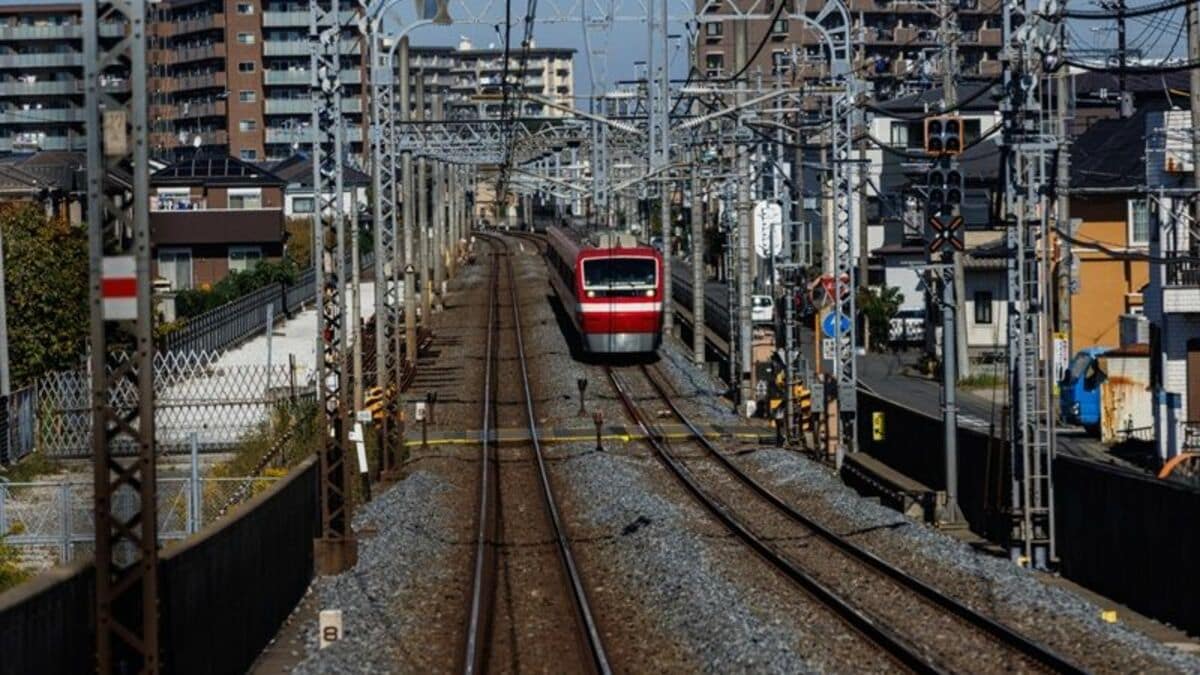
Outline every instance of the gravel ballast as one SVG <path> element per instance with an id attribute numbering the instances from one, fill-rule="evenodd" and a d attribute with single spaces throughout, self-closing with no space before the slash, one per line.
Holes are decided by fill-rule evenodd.
<path id="1" fill-rule="evenodd" d="M 1122 672 L 1175 670 L 1181 672 L 1200 672 L 1200 659 L 1164 645 L 1128 627 L 1103 621 L 1100 607 L 1067 590 L 1044 583 L 1035 574 L 1003 559 L 981 554 L 963 542 L 915 522 L 890 509 L 862 498 L 842 483 L 830 469 L 788 450 L 761 449 L 742 460 L 743 466 L 807 514 L 842 533 L 853 532 L 851 540 L 979 610 L 1002 621 L 1095 671 Z"/>

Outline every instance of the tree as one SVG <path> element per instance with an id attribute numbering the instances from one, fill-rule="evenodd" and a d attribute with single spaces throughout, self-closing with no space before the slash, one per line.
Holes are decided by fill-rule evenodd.
<path id="1" fill-rule="evenodd" d="M 85 229 L 71 226 L 64 218 L 50 218 L 35 204 L 12 202 L 0 205 L 0 225 L 3 229 L 11 380 L 15 388 L 48 371 L 74 367 L 84 353 L 89 328 L 87 234 Z"/>
<path id="2" fill-rule="evenodd" d="M 885 285 L 878 289 L 869 287 L 859 289 L 857 300 L 858 309 L 867 321 L 870 340 L 869 348 L 875 351 L 884 351 L 888 344 L 891 320 L 895 317 L 904 298 L 898 287 L 889 287 Z"/>

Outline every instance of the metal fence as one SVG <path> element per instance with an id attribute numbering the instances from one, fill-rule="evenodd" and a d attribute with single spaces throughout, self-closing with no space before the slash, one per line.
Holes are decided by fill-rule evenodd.
<path id="1" fill-rule="evenodd" d="M 10 464 L 19 460 L 33 451 L 35 447 L 37 385 L 30 385 L 14 392 L 7 397 L 0 397 L 0 464 Z"/>
<path id="2" fill-rule="evenodd" d="M 231 302 L 186 320 L 184 327 L 165 336 L 162 347 L 163 352 L 210 352 L 224 350 L 264 330 L 270 312 L 274 321 L 297 309 L 315 296 L 315 272 L 311 268 L 301 273 L 294 284 L 274 283 L 256 290 Z"/>
<path id="3" fill-rule="evenodd" d="M 90 480 L 69 480 L 13 483 L 0 482 L 0 541 L 18 549 L 23 565 L 32 568 L 45 568 L 64 563 L 91 552 L 94 546 L 93 485 Z M 159 540 L 163 545 L 182 540 L 229 513 L 234 506 L 251 498 L 274 483 L 278 477 L 260 477 L 210 478 L 191 476 L 158 479 Z M 127 501 L 132 513 L 136 497 L 131 493 L 118 492 L 115 498 L 118 502 Z"/>
<path id="4" fill-rule="evenodd" d="M 295 367 L 291 364 L 220 365 L 220 353 L 159 352 L 155 360 L 155 433 L 159 451 L 167 453 L 187 452 L 193 434 L 200 437 L 200 452 L 222 451 L 231 448 L 268 421 L 275 406 L 284 401 L 310 398 L 316 381 L 312 367 Z M 39 448 L 48 456 L 59 458 L 88 457 L 91 453 L 90 443 L 91 431 L 90 380 L 86 369 L 51 373 L 39 379 L 37 395 L 37 427 Z M 110 393 L 113 408 L 132 412 L 137 398 L 133 384 L 126 381 Z M 132 453 L 135 449 L 131 441 L 125 450 Z"/>
<path id="5" fill-rule="evenodd" d="M 275 322 L 285 314 L 299 310 L 303 304 L 315 299 L 315 269 L 309 268 L 299 274 L 292 285 L 277 283 L 261 288 L 231 302 L 188 319 L 184 327 L 167 335 L 164 339 L 161 349 L 167 352 L 208 352 L 224 350 L 263 330 L 270 311 Z M 360 268 L 367 271 L 372 270 L 374 263 L 373 251 L 362 255 Z"/>

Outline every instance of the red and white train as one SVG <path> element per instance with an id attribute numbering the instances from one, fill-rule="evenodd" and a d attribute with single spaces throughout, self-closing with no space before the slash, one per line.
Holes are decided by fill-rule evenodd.
<path id="1" fill-rule="evenodd" d="M 661 342 L 664 291 L 661 255 L 652 247 L 639 245 L 631 235 L 605 232 L 595 235 L 595 245 L 581 243 L 572 232 L 553 226 L 546 229 L 547 242 L 546 256 L 550 271 L 551 283 L 580 336 L 583 348 L 592 354 L 655 352 Z"/>

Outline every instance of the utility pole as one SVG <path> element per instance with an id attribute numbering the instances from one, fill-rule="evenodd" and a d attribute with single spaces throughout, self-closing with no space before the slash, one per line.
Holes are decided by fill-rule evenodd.
<path id="1" fill-rule="evenodd" d="M 669 173 L 670 154 L 669 93 L 669 72 L 668 68 L 669 50 L 667 2 L 653 0 L 646 5 L 650 15 L 647 70 L 647 85 L 649 94 L 650 136 L 649 142 L 651 170 L 660 172 L 656 182 L 659 186 L 660 214 L 663 248 L 663 277 L 664 281 L 663 316 L 663 336 L 672 336 L 674 327 L 672 260 L 673 256 L 673 226 L 671 222 L 671 205 L 672 185 Z M 661 54 L 655 53 L 661 49 Z"/>
<path id="2" fill-rule="evenodd" d="M 363 352 L 361 286 L 361 269 L 360 248 L 358 244 L 360 232 L 356 188 L 350 188 L 350 214 L 347 243 L 350 247 L 351 256 L 351 286 L 352 290 L 350 308 L 351 320 L 346 324 L 353 337 L 352 349 L 353 410 L 363 410 L 364 401 L 363 384 Z"/>
<path id="3" fill-rule="evenodd" d="M 6 270 L 4 258 L 4 243 L 2 230 L 0 232 L 0 397 L 6 399 L 11 393 L 8 329 L 7 324 L 7 303 L 6 280 Z M 7 439 L 0 439 L 0 443 L 7 445 Z M 0 415 L 4 410 L 0 409 Z"/>
<path id="4" fill-rule="evenodd" d="M 404 360 L 415 364 L 417 347 L 416 272 L 414 252 L 414 184 L 412 154 L 411 150 L 405 149 L 402 153 L 401 181 L 403 194 L 402 210 L 404 269 L 404 310 L 405 340 Z M 400 87 L 399 116 L 402 125 L 407 125 L 411 120 L 410 79 L 410 62 L 408 36 L 403 36 L 399 48 L 399 69 Z"/>
<path id="5" fill-rule="evenodd" d="M 1069 189 L 1070 185 L 1069 160 L 1070 140 L 1069 126 L 1070 112 L 1069 70 L 1063 67 L 1055 76 L 1055 95 L 1059 137 L 1056 172 L 1056 226 L 1060 232 L 1069 232 L 1071 225 Z M 1072 244 L 1056 234 L 1054 238 L 1060 242 L 1060 257 L 1056 285 L 1058 297 L 1058 330 L 1067 336 L 1067 354 L 1073 354 L 1072 327 L 1072 297 L 1073 257 Z"/>
<path id="6" fill-rule="evenodd" d="M 1200 93 L 1200 69 L 1193 68 L 1189 70 L 1191 102 L 1190 108 L 1191 120 L 1193 173 L 1194 187 L 1200 191 L 1200 105 L 1197 101 L 1197 97 Z M 1185 5 L 1188 37 L 1188 61 L 1194 63 L 1200 60 L 1200 10 L 1195 3 L 1190 2 Z M 1194 217 L 1196 222 L 1200 224 L 1200 200 L 1196 200 Z"/>
<path id="7" fill-rule="evenodd" d="M 433 250 L 432 258 L 433 280 L 440 308 L 446 280 L 445 267 L 445 254 L 448 222 L 447 211 L 447 196 L 446 183 L 448 170 L 445 162 L 437 161 L 434 167 L 434 202 L 435 216 L 432 246 Z M 441 93 L 434 93 L 432 102 L 434 119 L 440 122 L 444 120 L 443 97 Z"/>
<path id="8" fill-rule="evenodd" d="M 754 400 L 751 388 L 752 353 L 751 248 L 753 239 L 751 213 L 749 149 L 735 143 L 737 155 L 736 174 L 738 192 L 736 206 L 737 210 L 738 246 L 737 250 L 738 272 L 737 276 L 739 341 L 740 356 L 739 361 L 740 372 L 736 376 L 742 415 L 749 411 L 747 402 Z M 735 72 L 740 72 L 746 67 L 748 20 L 740 19 L 735 21 Z M 746 98 L 744 86 L 735 80 L 738 130 L 745 129 L 743 108 Z"/>
<path id="9" fill-rule="evenodd" d="M 417 238 L 419 283 L 422 301 L 420 321 L 422 326 L 427 326 L 430 319 L 432 303 L 432 289 L 430 272 L 429 183 L 429 160 L 424 156 L 420 156 L 417 161 L 416 187 L 417 195 Z M 423 69 L 417 69 L 416 80 L 416 110 L 413 118 L 418 121 L 425 121 L 425 81 Z"/>
<path id="10" fill-rule="evenodd" d="M 957 437 L 957 378 L 969 373 L 969 357 L 966 344 L 964 297 L 965 292 L 963 254 L 952 245 L 945 247 L 941 257 L 943 265 L 942 274 L 942 345 L 944 464 L 946 488 L 946 505 L 938 517 L 941 523 L 960 523 L 962 519 L 958 504 Z M 957 43 L 958 37 L 957 0 L 943 0 L 940 27 L 944 53 L 942 67 L 943 111 L 953 111 L 957 105 Z M 960 216 L 960 205 L 948 199 L 942 211 L 953 221 Z M 948 163 L 947 176 L 958 169 L 958 158 L 952 155 L 940 160 Z M 965 137 L 959 135 L 960 147 L 965 146 Z M 955 186 L 946 184 L 947 194 Z"/>
<path id="11" fill-rule="evenodd" d="M 699 366 L 703 366 L 706 354 L 705 349 L 706 324 L 705 313 L 705 270 L 704 266 L 705 248 L 705 229 L 706 213 L 702 182 L 699 176 L 699 149 L 695 146 L 692 153 L 691 172 L 692 193 L 691 208 L 691 238 L 692 272 L 693 358 L 694 363 Z"/>

